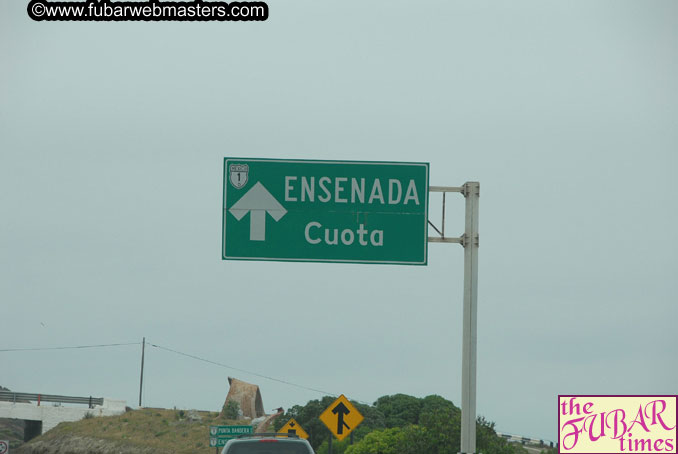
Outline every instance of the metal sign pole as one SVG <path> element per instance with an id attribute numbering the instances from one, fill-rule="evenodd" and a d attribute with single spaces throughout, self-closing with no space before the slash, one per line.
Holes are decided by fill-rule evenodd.
<path id="1" fill-rule="evenodd" d="M 476 450 L 476 374 L 477 352 L 477 290 L 479 237 L 478 232 L 479 186 L 479 182 L 467 182 L 464 186 L 463 194 L 466 198 L 465 221 L 465 231 L 463 239 L 464 253 L 464 291 L 463 314 L 463 344 L 462 367 L 462 411 L 461 434 L 461 454 L 475 454 Z"/>

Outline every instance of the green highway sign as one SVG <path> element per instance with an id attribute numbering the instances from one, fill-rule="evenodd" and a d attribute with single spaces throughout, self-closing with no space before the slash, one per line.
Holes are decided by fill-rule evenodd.
<path id="1" fill-rule="evenodd" d="M 427 265 L 427 242 L 429 163 L 290 160 L 243 158 L 224 158 L 222 259 L 367 263 Z"/>
<path id="2" fill-rule="evenodd" d="M 250 434 L 253 432 L 253 427 L 248 425 L 242 425 L 238 426 L 210 426 L 209 430 L 210 442 L 210 447 L 221 447 L 225 445 L 228 440 L 235 438 L 241 435 Z"/>
<path id="3" fill-rule="evenodd" d="M 226 445 L 227 441 L 235 437 L 223 438 L 210 437 L 210 442 L 209 446 L 212 447 L 222 447 Z"/>

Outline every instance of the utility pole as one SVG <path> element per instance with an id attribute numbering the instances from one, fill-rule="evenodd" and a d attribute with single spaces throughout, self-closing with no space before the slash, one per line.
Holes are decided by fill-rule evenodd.
<path id="1" fill-rule="evenodd" d="M 142 397 L 143 381 L 144 365 L 145 343 L 145 337 L 143 337 L 142 344 L 141 366 L 140 386 L 139 395 L 139 407 L 141 407 L 142 403 Z"/>

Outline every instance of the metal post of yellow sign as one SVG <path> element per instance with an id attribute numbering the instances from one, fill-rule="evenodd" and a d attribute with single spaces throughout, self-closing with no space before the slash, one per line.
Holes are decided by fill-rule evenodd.
<path id="1" fill-rule="evenodd" d="M 305 431 L 298 423 L 294 418 L 291 418 L 286 424 L 282 426 L 278 433 L 292 434 L 300 437 L 308 440 L 309 436 Z"/>
<path id="2" fill-rule="evenodd" d="M 333 402 L 319 417 L 322 422 L 327 426 L 330 431 L 337 439 L 341 441 L 347 436 L 361 423 L 364 418 L 343 394 Z"/>

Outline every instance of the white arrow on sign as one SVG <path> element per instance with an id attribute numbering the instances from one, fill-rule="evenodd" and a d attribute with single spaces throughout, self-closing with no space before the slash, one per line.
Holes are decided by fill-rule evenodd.
<path id="1" fill-rule="evenodd" d="M 269 192 L 259 181 L 254 186 L 229 209 L 230 212 L 239 222 L 249 211 L 250 215 L 250 241 L 265 241 L 266 212 L 277 222 L 288 212 Z"/>

